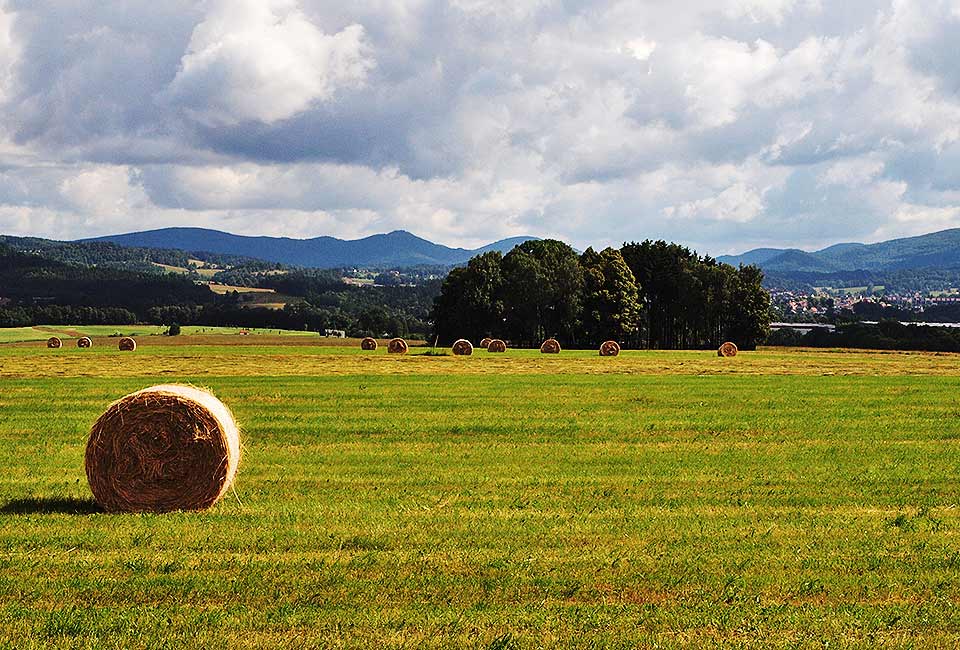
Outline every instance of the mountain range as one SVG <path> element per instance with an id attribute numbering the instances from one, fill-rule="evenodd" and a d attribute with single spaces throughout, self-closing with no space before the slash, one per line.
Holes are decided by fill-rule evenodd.
<path id="1" fill-rule="evenodd" d="M 242 236 L 203 228 L 166 228 L 148 231 L 106 236 L 81 241 L 109 242 L 128 247 L 174 249 L 240 256 L 291 265 L 316 268 L 386 268 L 428 266 L 450 266 L 460 264 L 479 254 L 494 250 L 506 253 L 519 244 L 534 238 L 530 237 L 517 237 L 501 240 L 477 249 L 453 248 L 431 242 L 406 231 L 400 230 L 353 240 L 344 240 L 327 236 L 308 239 L 299 239 L 258 236 Z"/>
<path id="2" fill-rule="evenodd" d="M 797 273 L 830 274 L 853 271 L 887 272 L 922 269 L 960 269 L 960 229 L 951 229 L 919 236 L 891 240 L 873 244 L 843 243 L 812 252 L 795 249 L 758 248 L 739 255 L 717 257 L 718 261 L 734 265 L 755 264 L 767 272 L 784 274 Z"/>

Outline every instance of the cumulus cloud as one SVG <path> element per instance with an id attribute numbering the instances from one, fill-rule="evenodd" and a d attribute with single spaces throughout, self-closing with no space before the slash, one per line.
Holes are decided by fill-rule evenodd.
<path id="1" fill-rule="evenodd" d="M 360 236 L 401 227 L 449 244 L 473 245 L 518 233 L 562 237 L 581 247 L 652 237 L 674 238 L 716 255 L 759 245 L 820 246 L 840 240 L 871 240 L 960 225 L 960 75 L 954 61 L 960 16 L 955 0 L 916 3 L 905 0 L 690 0 L 681 12 L 664 3 L 440 0 L 328 2 L 320 0 L 185 0 L 66 4 L 56 0 L 7 0 L 0 10 L 0 231 L 77 237 L 167 225 L 202 224 L 243 233 Z"/>
<path id="2" fill-rule="evenodd" d="M 373 64 L 365 51 L 363 26 L 353 23 L 335 34 L 325 34 L 304 15 L 292 0 L 216 0 L 212 5 L 205 19 L 194 29 L 187 53 L 182 57 L 180 69 L 169 87 L 170 101 L 186 108 L 190 115 L 202 121 L 215 124 L 230 124 L 247 120 L 257 120 L 268 123 L 288 118 L 307 109 L 312 103 L 330 99 L 338 89 L 354 87 L 362 82 Z"/>

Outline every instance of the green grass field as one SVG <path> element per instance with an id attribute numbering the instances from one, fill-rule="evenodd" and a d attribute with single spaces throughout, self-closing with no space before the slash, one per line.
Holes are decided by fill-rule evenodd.
<path id="1" fill-rule="evenodd" d="M 265 344 L 152 346 L 147 338 L 136 353 L 0 344 L 0 638 L 11 648 L 311 647 L 324 648 L 420 647 L 441 648 L 830 647 L 953 648 L 960 642 L 960 356 L 766 350 L 725 360 L 705 352 L 628 352 L 616 359 L 600 359 L 593 350 L 547 357 L 526 350 L 465 358 L 360 354 L 353 348 Z M 139 388 L 173 380 L 208 386 L 233 409 L 243 428 L 244 452 L 235 491 L 209 512 L 166 515 L 106 515 L 95 512 L 82 469 L 88 428 L 111 400 Z"/>
<path id="2" fill-rule="evenodd" d="M 88 325 L 78 326 L 52 325 L 46 326 L 11 328 L 0 328 L 0 343 L 40 341 L 56 336 L 66 339 L 82 336 L 98 337 L 123 336 L 150 336 L 161 335 L 168 329 L 164 326 L 140 325 Z M 237 335 L 241 328 L 230 327 L 182 326 L 182 335 Z M 252 335 L 272 335 L 317 336 L 317 332 L 311 332 L 284 330 L 269 330 L 252 328 L 246 330 Z"/>

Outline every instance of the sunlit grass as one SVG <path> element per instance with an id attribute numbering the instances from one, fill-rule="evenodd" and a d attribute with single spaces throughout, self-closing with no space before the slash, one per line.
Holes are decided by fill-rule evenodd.
<path id="1" fill-rule="evenodd" d="M 952 647 L 960 634 L 960 514 L 959 356 L 763 351 L 723 361 L 710 352 L 635 352 L 604 360 L 591 351 L 548 357 L 527 350 L 465 358 L 358 354 L 354 349 L 263 346 L 143 347 L 133 354 L 0 346 L 0 637 L 12 647 L 398 647 L 534 648 L 539 647 Z M 245 450 L 235 491 L 209 513 L 122 517 L 93 513 L 81 461 L 88 428 L 111 399 L 159 381 L 186 381 L 207 386 L 234 410 L 243 428 Z"/>

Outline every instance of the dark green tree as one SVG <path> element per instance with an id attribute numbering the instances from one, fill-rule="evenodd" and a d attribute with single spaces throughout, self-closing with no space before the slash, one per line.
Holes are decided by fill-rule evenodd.
<path id="1" fill-rule="evenodd" d="M 526 241 L 503 257 L 504 307 L 508 335 L 514 342 L 538 346 L 546 337 L 557 337 L 563 344 L 574 345 L 578 342 L 582 304 L 583 274 L 577 253 L 565 243 L 555 240 Z"/>
<path id="2" fill-rule="evenodd" d="M 439 295 L 435 298 L 432 313 L 434 324 L 434 338 L 442 345 L 448 345 L 460 338 L 466 338 L 476 343 L 485 336 L 503 337 L 503 279 L 501 267 L 504 258 L 500 252 L 493 251 L 472 258 L 466 266 L 453 269 L 441 287 Z"/>
<path id="3" fill-rule="evenodd" d="M 622 342 L 629 340 L 637 331 L 640 322 L 641 308 L 637 286 L 633 274 L 617 249 L 607 248 L 598 253 L 589 247 L 580 258 L 584 279 L 583 308 L 583 344 L 597 345 L 610 339 Z"/>

